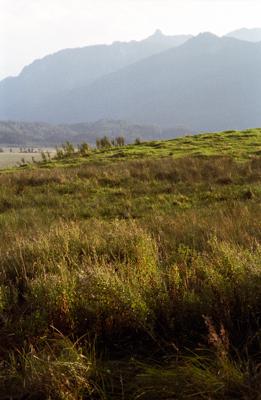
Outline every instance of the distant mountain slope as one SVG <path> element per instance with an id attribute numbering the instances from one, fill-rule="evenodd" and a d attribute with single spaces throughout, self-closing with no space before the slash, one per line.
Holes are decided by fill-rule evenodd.
<path id="1" fill-rule="evenodd" d="M 82 123 L 71 125 L 53 125 L 45 123 L 34 123 L 11 121 L 0 121 L 0 145 L 19 146 L 51 146 L 60 145 L 67 140 L 76 144 L 84 142 L 95 144 L 96 139 L 106 135 L 111 138 L 119 136 L 123 136 L 127 143 L 135 142 L 136 137 L 145 140 L 165 139 L 174 138 L 178 136 L 182 136 L 189 133 L 193 133 L 192 130 L 184 127 L 171 127 L 163 131 L 160 126 L 152 125 L 147 125 L 133 124 L 126 121 L 118 120 L 101 120 L 94 123 Z"/>
<path id="2" fill-rule="evenodd" d="M 191 37 L 190 35 L 168 36 L 163 35 L 160 31 L 156 31 L 153 35 L 142 41 L 133 41 L 126 43 L 120 42 L 116 42 L 111 45 L 103 45 L 91 46 L 80 48 L 63 50 L 52 55 L 49 55 L 26 66 L 18 77 L 8 78 L 0 82 L 0 119 L 14 119 L 25 119 L 34 121 L 33 108 L 39 106 L 45 101 L 49 102 L 50 97 L 63 95 L 61 93 L 75 88 L 87 86 L 96 79 L 152 55 L 182 44 Z"/>
<path id="3" fill-rule="evenodd" d="M 235 38 L 241 40 L 243 40 L 251 42 L 261 42 L 261 28 L 257 28 L 251 29 L 244 28 L 228 33 L 226 36 Z"/>
<path id="4" fill-rule="evenodd" d="M 2 82 L 0 86 L 0 99 L 2 87 L 6 85 L 5 107 L 0 107 L 0 119 L 6 119 L 49 122 L 57 124 L 72 124 L 84 121 L 109 120 L 122 120 L 133 121 L 141 125 L 156 125 L 165 128 L 174 126 L 191 126 L 194 131 L 205 130 L 244 129 L 250 126 L 261 126 L 261 43 L 252 43 L 227 37 L 220 38 L 207 32 L 187 41 L 182 45 L 171 48 L 125 66 L 111 73 L 107 73 L 87 84 L 80 85 L 74 88 L 56 92 L 51 95 L 42 96 L 40 88 L 41 80 L 36 79 L 32 96 L 22 85 L 23 79 Z M 159 32 L 143 42 L 134 42 L 133 47 L 147 46 L 146 42 L 153 43 L 165 43 L 166 37 Z M 94 64 L 100 69 L 100 63 L 93 59 Z M 116 43 L 112 46 L 124 46 Z"/>
<path id="5" fill-rule="evenodd" d="M 199 36 L 188 41 L 183 45 L 151 57 L 101 78 L 88 87 L 74 90 L 34 111 L 39 119 L 49 119 L 53 121 L 75 122 L 85 120 L 96 120 L 100 118 L 134 120 L 140 123 L 174 126 L 179 125 L 191 126 L 196 130 L 220 130 L 230 128 L 243 128 L 261 125 L 261 44 L 256 44 L 245 42 L 230 38 L 220 38 L 208 33 Z"/>
<path id="6" fill-rule="evenodd" d="M 65 141 L 72 138 L 76 133 L 68 126 L 61 126 L 63 127 L 48 124 L 46 123 L 29 123 L 13 121 L 0 121 L 0 144 L 3 145 L 26 146 L 35 145 L 33 146 L 47 145 L 54 145 Z"/>

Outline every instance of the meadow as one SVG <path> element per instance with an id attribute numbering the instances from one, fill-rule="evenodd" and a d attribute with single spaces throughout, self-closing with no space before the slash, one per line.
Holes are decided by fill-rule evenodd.
<path id="1" fill-rule="evenodd" d="M 175 140 L 139 143 L 131 145 L 64 153 L 53 159 L 0 171 L 0 399 L 55 399 L 59 400 L 112 399 L 126 400 L 217 399 L 261 399 L 261 223 L 261 129 L 250 129 L 243 132 L 231 131 L 180 138 Z"/>

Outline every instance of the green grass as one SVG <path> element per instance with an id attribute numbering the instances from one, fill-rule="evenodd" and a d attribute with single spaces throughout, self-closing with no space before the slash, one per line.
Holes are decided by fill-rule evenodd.
<path id="1" fill-rule="evenodd" d="M 261 130 L 200 135 L 163 142 L 147 143 L 91 152 L 84 158 L 76 154 L 69 158 L 3 171 L 0 178 L 0 399 L 157 399 L 260 399 L 260 374 L 261 234 L 261 162 L 260 155 Z"/>
<path id="2" fill-rule="evenodd" d="M 133 144 L 120 147 L 114 147 L 102 149 L 96 149 L 92 151 L 86 156 L 80 156 L 78 153 L 71 157 L 67 157 L 60 160 L 45 163 L 41 166 L 44 168 L 69 167 L 75 167 L 87 163 L 94 163 L 103 164 L 127 160 L 164 157 L 181 158 L 187 156 L 203 157 L 214 156 L 225 156 L 232 157 L 239 161 L 244 161 L 255 156 L 260 156 L 261 148 L 261 128 L 256 128 L 243 131 L 231 131 L 216 133 L 208 133 L 191 136 L 187 136 L 171 140 L 146 142 L 137 145 Z M 30 165 L 30 158 L 27 160 Z M 33 164 L 29 166 L 33 169 Z M 4 169 L 5 164 L 1 165 Z"/>
<path id="3" fill-rule="evenodd" d="M 89 156 L 87 161 L 106 161 L 127 159 L 137 159 L 149 157 L 166 157 L 170 156 L 177 158 L 188 156 L 227 156 L 231 156 L 238 160 L 244 160 L 252 156 L 261 155 L 261 129 L 251 129 L 244 131 L 229 131 L 225 132 L 204 134 L 192 136 L 188 136 L 176 139 L 164 141 L 145 142 L 138 145 L 130 145 L 118 148 L 99 150 Z M 84 160 L 78 158 L 74 160 L 72 158 L 68 163 L 79 163 Z"/>

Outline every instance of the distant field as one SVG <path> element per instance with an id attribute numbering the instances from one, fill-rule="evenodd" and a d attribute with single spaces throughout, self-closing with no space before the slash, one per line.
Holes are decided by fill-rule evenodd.
<path id="1" fill-rule="evenodd" d="M 5 153 L 0 153 L 0 168 L 5 168 L 14 166 L 20 163 L 22 158 L 29 162 L 30 161 L 31 163 L 32 159 L 32 155 L 36 160 L 40 160 L 41 156 L 39 153 L 35 154 L 12 153 L 7 152 Z"/>
<path id="2" fill-rule="evenodd" d="M 15 166 L 21 164 L 21 160 L 23 159 L 27 162 L 31 163 L 32 161 L 32 157 L 37 161 L 41 160 L 41 154 L 40 152 L 34 153 L 21 153 L 17 151 L 10 152 L 8 151 L 3 151 L 5 152 L 0 152 L 0 169 L 3 168 L 7 168 Z"/>

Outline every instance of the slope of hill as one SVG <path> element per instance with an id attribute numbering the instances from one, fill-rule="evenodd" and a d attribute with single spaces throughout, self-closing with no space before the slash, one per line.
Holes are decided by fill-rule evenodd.
<path id="1" fill-rule="evenodd" d="M 200 135 L 174 140 L 88 151 L 84 156 L 76 155 L 0 173 L 0 397 L 4 399 L 87 399 L 91 400 L 120 399 L 162 400 L 207 399 L 217 400 L 258 399 L 261 391 L 260 367 L 261 239 L 261 166 L 260 159 L 261 129 L 253 129 L 246 132 L 230 132 Z"/>
<path id="2" fill-rule="evenodd" d="M 48 167 L 54 167 L 68 165 L 81 165 L 81 163 L 103 162 L 108 163 L 115 161 L 119 161 L 152 158 L 167 157 L 180 158 L 189 156 L 202 158 L 209 157 L 231 157 L 238 161 L 244 161 L 251 158 L 260 157 L 261 153 L 261 129 L 257 128 L 240 131 L 231 130 L 223 132 L 207 133 L 190 136 L 190 135 L 169 140 L 163 140 L 142 142 L 138 145 L 133 143 L 126 146 L 113 146 L 108 148 L 98 149 L 89 153 L 87 157 L 81 158 L 77 152 L 71 157 L 66 157 L 60 160 L 55 160 L 50 163 Z"/>
<path id="3" fill-rule="evenodd" d="M 63 93 L 74 88 L 87 86 L 95 80 L 105 75 L 152 55 L 182 44 L 192 36 L 187 35 L 173 36 L 165 36 L 160 31 L 156 31 L 155 34 L 144 40 L 140 41 L 133 41 L 128 43 L 116 42 L 111 45 L 101 45 L 72 49 L 67 49 L 33 62 L 31 65 L 25 67 L 18 77 L 8 78 L 0 82 L 0 119 L 12 119 L 15 115 L 22 120 L 26 119 L 32 121 L 37 119 L 33 111 L 37 105 L 41 106 L 45 100 L 50 101 L 54 95 L 60 98 L 67 95 Z M 48 122 L 48 114 L 43 120 Z"/>
<path id="4" fill-rule="evenodd" d="M 251 42 L 261 42 L 261 28 L 257 28 L 251 29 L 244 28 L 228 33 L 226 36 L 235 38 L 241 40 L 243 40 Z"/>

